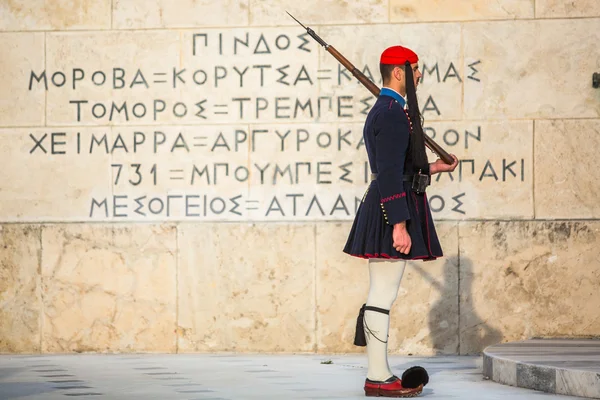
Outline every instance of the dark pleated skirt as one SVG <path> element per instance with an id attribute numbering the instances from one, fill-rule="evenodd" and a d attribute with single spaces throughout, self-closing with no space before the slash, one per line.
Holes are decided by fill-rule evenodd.
<path id="1" fill-rule="evenodd" d="M 418 195 L 411 191 L 409 183 L 405 183 L 406 199 L 409 210 L 410 219 L 407 223 L 407 228 L 412 244 L 409 254 L 402 254 L 393 249 L 393 227 L 386 223 L 380 203 L 380 195 L 376 181 L 372 181 L 359 206 L 343 252 L 352 256 L 363 258 L 379 258 L 417 260 L 432 260 L 444 256 L 437 236 L 426 194 Z"/>

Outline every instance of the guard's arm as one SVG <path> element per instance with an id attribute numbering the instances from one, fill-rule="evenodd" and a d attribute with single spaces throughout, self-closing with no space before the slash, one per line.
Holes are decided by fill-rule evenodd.
<path id="1" fill-rule="evenodd" d="M 378 117 L 374 127 L 375 141 L 376 145 L 375 151 L 376 163 L 378 174 L 377 178 L 380 195 L 380 202 L 387 224 L 393 225 L 410 219 L 406 198 L 407 194 L 404 189 L 403 179 L 405 158 L 409 143 L 409 127 L 407 119 L 401 114 L 402 110 L 397 106 L 385 111 Z"/>

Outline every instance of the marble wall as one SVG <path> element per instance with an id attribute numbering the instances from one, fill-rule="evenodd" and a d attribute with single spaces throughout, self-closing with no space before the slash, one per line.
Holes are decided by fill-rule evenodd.
<path id="1" fill-rule="evenodd" d="M 379 85 L 378 56 L 385 47 L 401 43 L 418 51 L 423 78 L 418 94 L 427 133 L 461 160 L 456 172 L 435 177 L 429 196 L 445 255 L 440 261 L 408 264 L 393 315 L 389 349 L 398 354 L 476 354 L 489 344 L 534 337 L 600 337 L 600 260 L 599 187 L 594 154 L 600 147 L 600 89 L 592 88 L 592 74 L 600 71 L 600 3 L 593 0 L 406 1 L 402 0 L 317 1 L 261 0 L 105 0 L 0 1 L 0 7 L 0 157 L 0 353 L 131 352 L 363 352 L 352 344 L 357 311 L 367 297 L 368 281 L 366 261 L 345 256 L 341 251 L 369 177 L 361 135 L 364 118 L 374 99 L 334 58 L 307 36 L 285 11 L 307 24 Z"/>

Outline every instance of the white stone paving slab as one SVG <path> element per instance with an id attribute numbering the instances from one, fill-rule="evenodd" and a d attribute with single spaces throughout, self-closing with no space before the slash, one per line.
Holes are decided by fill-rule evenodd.
<path id="1" fill-rule="evenodd" d="M 354 399 L 364 398 L 363 385 L 366 372 L 366 357 L 362 355 L 246 355 L 226 354 L 132 355 L 81 355 L 16 356 L 6 355 L 0 356 L 0 400 L 18 399 L 22 400 L 41 399 L 48 400 L 76 398 L 95 399 L 199 399 L 205 400 L 262 399 L 329 399 L 333 398 Z M 567 400 L 572 397 L 546 394 L 502 385 L 484 380 L 481 371 L 481 357 L 436 357 L 424 358 L 392 356 L 389 361 L 395 373 L 400 374 L 411 365 L 421 365 L 428 369 L 431 379 L 421 396 L 430 399 L 532 399 L 542 398 Z"/>

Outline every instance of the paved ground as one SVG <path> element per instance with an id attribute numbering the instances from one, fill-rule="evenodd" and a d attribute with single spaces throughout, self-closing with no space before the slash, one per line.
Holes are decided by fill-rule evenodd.
<path id="1" fill-rule="evenodd" d="M 0 399 L 42 399 L 46 400 L 75 398 L 104 399 L 186 399 L 219 400 L 260 399 L 365 399 L 362 389 L 364 381 L 366 358 L 360 355 L 348 356 L 292 355 L 70 355 L 66 356 L 0 356 Z M 571 397 L 553 395 L 500 385 L 481 378 L 481 357 L 436 357 L 432 358 L 390 357 L 390 363 L 395 373 L 400 374 L 409 366 L 422 365 L 430 371 L 431 381 L 423 393 L 423 399 L 509 399 L 513 400 L 536 399 L 575 399 Z M 322 364 L 330 360 L 331 364 Z"/>

